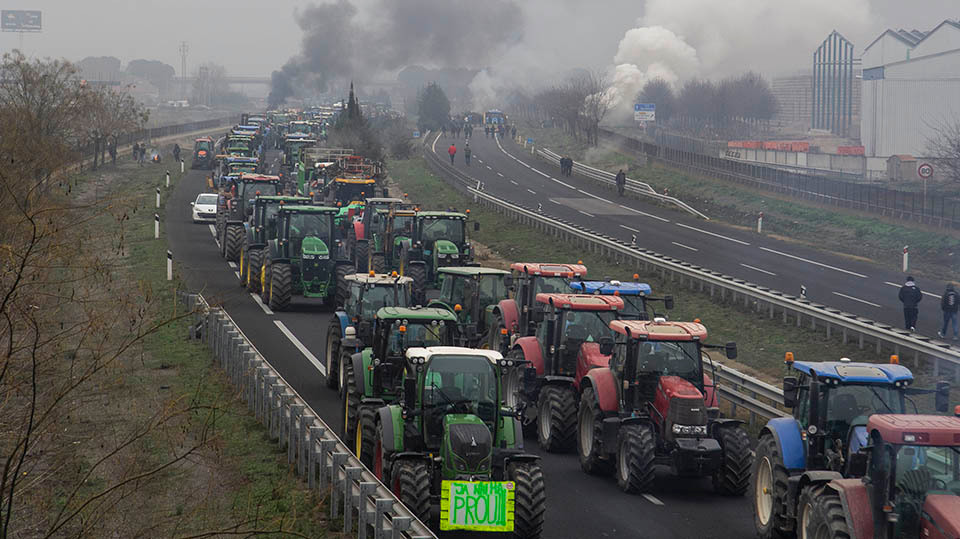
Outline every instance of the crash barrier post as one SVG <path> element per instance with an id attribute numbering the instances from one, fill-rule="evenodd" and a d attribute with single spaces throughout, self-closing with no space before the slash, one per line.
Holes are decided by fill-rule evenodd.
<path id="1" fill-rule="evenodd" d="M 351 452 L 332 430 L 253 345 L 225 310 L 209 306 L 201 295 L 178 291 L 178 301 L 193 312 L 190 336 L 201 341 L 211 349 L 213 360 L 237 389 L 239 398 L 246 403 L 252 414 L 267 430 L 271 439 L 287 452 L 287 459 L 295 473 L 306 481 L 308 488 L 329 492 L 330 518 L 343 514 L 343 530 L 357 537 L 423 539 L 437 539 L 431 530 L 411 513 Z"/>

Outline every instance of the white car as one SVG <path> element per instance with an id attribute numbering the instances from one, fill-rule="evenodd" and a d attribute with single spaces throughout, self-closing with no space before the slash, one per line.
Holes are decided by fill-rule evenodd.
<path id="1" fill-rule="evenodd" d="M 200 193 L 195 201 L 190 203 L 192 207 L 192 216 L 194 224 L 206 221 L 214 221 L 216 218 L 218 195 L 210 193 Z"/>

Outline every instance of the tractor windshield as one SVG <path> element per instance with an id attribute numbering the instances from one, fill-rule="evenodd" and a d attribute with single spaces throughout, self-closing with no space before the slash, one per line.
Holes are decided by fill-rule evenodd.
<path id="1" fill-rule="evenodd" d="M 410 215 L 395 215 L 393 219 L 393 228 L 395 236 L 401 236 L 409 238 L 413 235 L 413 230 L 414 216 Z"/>
<path id="2" fill-rule="evenodd" d="M 241 182 L 241 191 L 240 195 L 242 199 L 254 198 L 256 195 L 271 196 L 277 196 L 277 184 L 269 182 Z"/>
<path id="3" fill-rule="evenodd" d="M 195 150 L 200 151 L 198 150 L 203 150 L 210 151 L 212 147 L 212 142 L 208 141 L 197 141 L 195 144 Z"/>
<path id="4" fill-rule="evenodd" d="M 561 277 L 540 277 L 535 279 L 534 291 L 534 295 L 542 293 L 565 293 L 569 292 L 570 288 L 566 279 Z"/>
<path id="5" fill-rule="evenodd" d="M 491 361 L 486 356 L 446 355 L 435 355 L 431 359 L 425 375 L 423 402 L 424 406 L 434 406 L 466 401 L 476 404 L 484 403 L 486 408 L 493 408 L 497 401 L 497 377 Z"/>
<path id="6" fill-rule="evenodd" d="M 624 302 L 624 307 L 620 312 L 621 318 L 634 320 L 647 318 L 645 306 L 645 301 L 643 296 L 623 296 L 622 294 L 621 298 Z"/>
<path id="7" fill-rule="evenodd" d="M 351 296 L 352 303 L 360 302 L 359 310 L 363 319 L 370 320 L 380 308 L 394 306 L 404 307 L 408 306 L 407 299 L 407 292 L 400 286 L 372 286 L 361 291 L 360 287 L 355 287 Z"/>
<path id="8" fill-rule="evenodd" d="M 435 325 L 430 320 L 425 320 L 420 324 L 412 323 L 405 327 L 406 331 L 402 332 L 395 327 L 390 338 L 388 356 L 402 356 L 406 348 L 436 346 L 449 344 L 453 340 L 448 338 L 449 328 L 442 322 Z"/>
<path id="9" fill-rule="evenodd" d="M 613 337 L 613 332 L 609 328 L 609 322 L 615 319 L 615 311 L 577 311 L 569 310 L 564 313 L 562 339 L 564 341 L 597 342 L 601 337 L 608 336 Z M 576 346 L 577 351 L 580 346 Z"/>
<path id="10" fill-rule="evenodd" d="M 681 377 L 699 386 L 703 382 L 700 367 L 701 363 L 698 343 L 693 341 L 661 341 L 657 342 L 645 342 L 638 345 L 637 370 L 637 376 L 654 373 Z"/>
<path id="11" fill-rule="evenodd" d="M 851 426 L 855 424 L 866 425 L 868 416 L 875 413 L 904 413 L 904 401 L 897 388 L 891 385 L 867 384 L 850 384 L 835 386 L 823 383 L 820 387 L 819 408 L 821 416 L 820 422 L 828 432 L 833 434 L 830 439 L 846 440 Z"/>
<path id="12" fill-rule="evenodd" d="M 460 246 L 464 241 L 464 220 L 456 218 L 440 218 L 438 219 L 424 219 L 422 227 L 422 237 L 423 245 L 430 249 L 436 240 L 448 240 Z"/>
<path id="13" fill-rule="evenodd" d="M 302 239 L 311 236 L 326 240 L 331 235 L 330 216 L 326 214 L 302 213 L 292 213 L 290 217 L 289 236 L 292 239 Z"/>

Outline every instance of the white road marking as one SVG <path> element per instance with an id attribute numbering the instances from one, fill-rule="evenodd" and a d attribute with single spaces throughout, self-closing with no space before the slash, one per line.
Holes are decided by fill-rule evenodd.
<path id="1" fill-rule="evenodd" d="M 594 218 L 595 216 L 587 212 L 580 210 L 578 210 L 578 212 L 591 218 Z"/>
<path id="2" fill-rule="evenodd" d="M 236 269 L 237 267 L 237 263 L 232 261 L 228 261 L 228 264 L 231 268 Z"/>
<path id="3" fill-rule="evenodd" d="M 642 496 L 652 503 L 656 505 L 662 506 L 666 505 L 664 503 L 654 496 L 650 494 L 643 494 Z"/>
<path id="4" fill-rule="evenodd" d="M 510 180 L 510 183 L 514 185 L 519 185 L 516 181 L 512 180 Z"/>
<path id="5" fill-rule="evenodd" d="M 776 276 L 777 274 L 766 270 L 745 264 L 741 263 L 740 266 L 772 276 Z"/>
<path id="6" fill-rule="evenodd" d="M 855 301 L 872 306 L 877 308 L 881 308 L 883 306 L 868 301 L 834 291 L 833 294 L 841 297 Z"/>
<path id="7" fill-rule="evenodd" d="M 479 163 L 483 163 L 482 159 L 477 158 L 477 160 Z"/>
<path id="8" fill-rule="evenodd" d="M 280 330 L 291 342 L 317 369 L 322 375 L 326 376 L 326 368 L 281 321 L 275 319 L 274 323 Z"/>
<path id="9" fill-rule="evenodd" d="M 815 265 L 830 269 L 862 278 L 867 278 L 867 276 L 862 274 L 843 269 L 793 255 L 764 247 L 760 247 L 760 249 L 769 252 Z"/>
<path id="10" fill-rule="evenodd" d="M 621 224 L 620 227 L 635 233 L 639 233 L 641 232 L 637 229 L 626 226 Z"/>
<path id="11" fill-rule="evenodd" d="M 699 250 L 699 249 L 692 247 L 676 242 L 671 242 L 672 244 L 680 247 L 686 249 L 696 252 L 700 251 Z"/>
<path id="12" fill-rule="evenodd" d="M 263 303 L 258 294 L 250 293 L 251 296 L 260 308 L 268 315 L 273 315 L 274 313 L 268 306 Z"/>
<path id="13" fill-rule="evenodd" d="M 485 165 L 488 170 L 492 170 L 490 166 L 489 165 Z"/>
<path id="14" fill-rule="evenodd" d="M 553 179 L 550 175 L 538 170 L 534 168 L 531 168 L 532 171 L 544 177 L 548 178 Z"/>
<path id="15" fill-rule="evenodd" d="M 924 291 L 922 291 L 923 294 L 931 297 L 938 298 L 942 297 L 935 294 Z M 887 281 L 885 284 L 899 288 L 903 285 L 901 284 L 895 283 Z"/>
<path id="16" fill-rule="evenodd" d="M 216 238 L 216 230 L 215 225 L 212 224 L 208 225 L 208 226 L 212 236 L 215 238 Z"/>
<path id="17" fill-rule="evenodd" d="M 496 174 L 500 177 L 504 177 L 502 173 L 498 172 Z"/>
<path id="18" fill-rule="evenodd" d="M 624 205 L 620 204 L 619 207 L 635 213 L 659 220 L 663 222 L 670 222 L 669 220 L 652 214 L 646 213 Z"/>
<path id="19" fill-rule="evenodd" d="M 611 204 L 615 204 L 611 201 L 603 198 L 577 188 L 578 192 L 579 192 L 593 198 Z"/>
<path id="20" fill-rule="evenodd" d="M 680 223 L 674 223 L 678 226 L 682 227 L 699 232 L 712 236 L 727 240 L 733 242 L 744 245 L 750 245 L 750 243 L 739 240 L 722 235 L 687 225 Z"/>
<path id="21" fill-rule="evenodd" d="M 535 195 L 536 195 L 536 192 L 528 188 L 527 191 L 532 194 Z"/>
<path id="22" fill-rule="evenodd" d="M 235 274 L 238 280 L 242 278 L 241 277 L 239 271 L 234 271 Z"/>

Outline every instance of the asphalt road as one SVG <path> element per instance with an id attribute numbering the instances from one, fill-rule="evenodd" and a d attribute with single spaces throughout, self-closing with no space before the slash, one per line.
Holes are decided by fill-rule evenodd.
<path id="1" fill-rule="evenodd" d="M 708 479 L 678 479 L 661 470 L 652 493 L 644 496 L 622 494 L 613 478 L 589 476 L 581 471 L 576 455 L 543 455 L 548 502 L 544 537 L 554 539 L 594 537 L 627 538 L 741 538 L 754 536 L 749 501 L 745 498 L 728 498 L 713 494 Z M 322 370 L 326 330 L 331 316 L 318 305 L 300 301 L 288 312 L 272 313 L 239 286 L 238 274 L 219 254 L 209 225 L 191 223 L 189 203 L 205 188 L 205 171 L 191 171 L 179 183 L 166 205 L 164 226 L 177 266 L 192 291 L 200 291 L 211 304 L 221 304 L 262 354 L 310 405 L 319 416 L 333 428 L 340 427 L 338 395 L 325 387 Z M 535 440 L 527 440 L 527 449 L 540 454 Z"/>
<path id="2" fill-rule="evenodd" d="M 474 158 L 467 168 L 462 155 L 463 139 L 442 138 L 430 141 L 432 149 L 446 161 L 449 143 L 455 142 L 459 150 L 454 164 L 457 168 L 484 183 L 487 192 L 504 199 L 534 207 L 541 203 L 543 211 L 611 236 L 629 241 L 636 234 L 638 245 L 657 252 L 764 286 L 799 296 L 801 286 L 806 286 L 807 299 L 900 328 L 904 327 L 903 312 L 897 294 L 906 276 L 876 264 L 766 237 L 713 221 L 708 221 L 630 198 L 618 198 L 615 192 L 598 187 L 585 178 L 560 176 L 558 167 L 537 159 L 521 146 L 507 140 L 500 141 L 485 137 L 481 131 L 469 141 Z M 946 283 L 919 280 L 918 284 L 924 292 L 917 329 L 919 334 L 935 337 L 942 321 L 939 300 Z"/>

